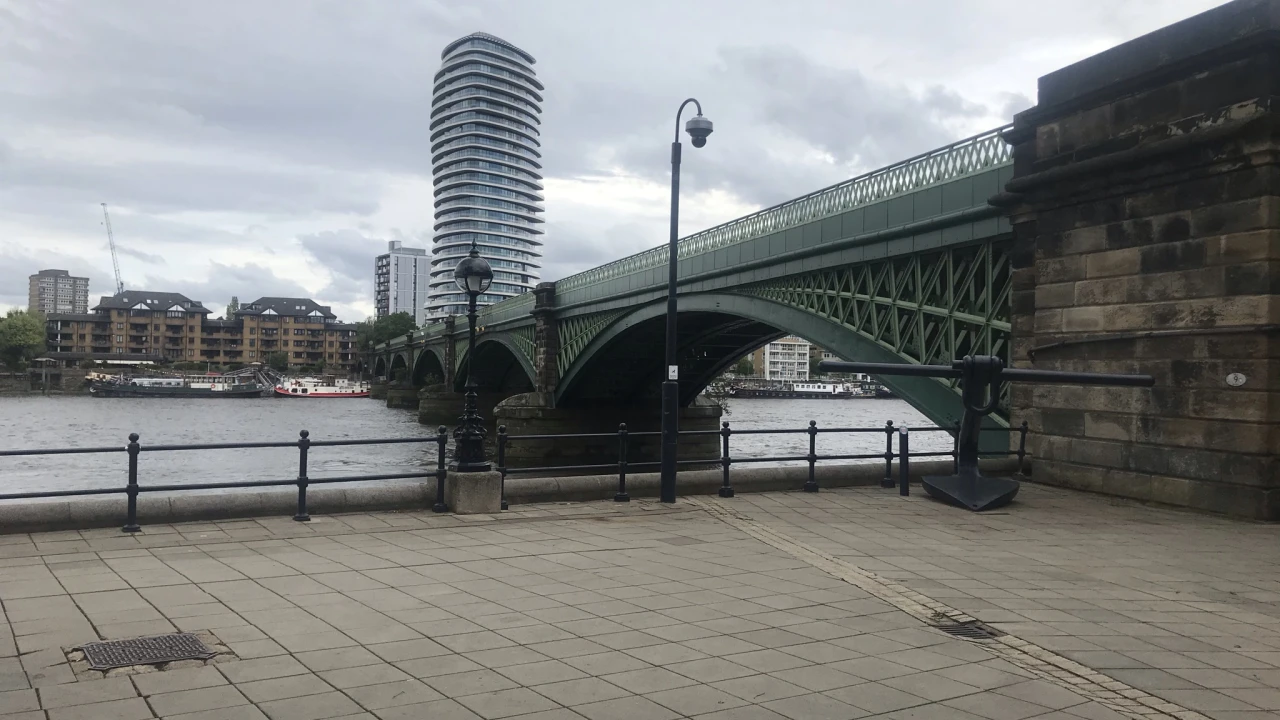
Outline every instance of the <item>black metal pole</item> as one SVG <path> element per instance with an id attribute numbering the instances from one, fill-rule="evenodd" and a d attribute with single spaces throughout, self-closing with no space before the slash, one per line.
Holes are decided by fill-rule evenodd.
<path id="1" fill-rule="evenodd" d="M 722 445 L 722 451 L 721 460 L 723 477 L 722 478 L 722 486 L 719 490 L 719 496 L 723 498 L 730 498 L 734 497 L 734 491 L 730 483 L 730 467 L 731 463 L 729 446 L 731 431 L 729 422 L 723 422 L 721 431 Z"/>
<path id="2" fill-rule="evenodd" d="M 816 421 L 811 420 L 806 431 L 809 439 L 808 468 L 808 477 L 803 487 L 804 492 L 817 493 L 819 489 L 815 474 L 816 466 L 816 438 L 817 434 Z"/>
<path id="3" fill-rule="evenodd" d="M 121 531 L 132 533 L 139 532 L 141 528 L 137 522 L 137 499 L 139 492 L 137 477 L 138 465 L 138 456 L 140 452 L 139 437 L 138 433 L 130 433 L 127 447 L 128 461 L 127 509 L 127 521 Z"/>
<path id="4" fill-rule="evenodd" d="M 665 359 L 665 377 L 661 391 L 661 431 L 660 502 L 673 504 L 676 500 L 676 459 L 678 443 L 678 398 L 677 319 L 678 234 L 679 196 L 681 145 L 677 139 L 671 145 L 671 192 L 668 255 L 668 292 L 666 316 Z M 679 126 L 679 114 L 677 120 L 677 134 Z"/>
<path id="5" fill-rule="evenodd" d="M 497 444 L 496 448 L 497 458 L 497 470 L 500 474 L 500 482 L 502 505 L 502 509 L 507 509 L 507 505 L 505 497 L 506 459 L 505 457 L 506 453 L 507 433 L 505 424 L 497 427 Z"/>
<path id="6" fill-rule="evenodd" d="M 433 506 L 433 512 L 440 513 L 447 512 L 448 508 L 445 502 L 446 456 L 446 449 L 448 434 L 446 426 L 440 425 L 437 431 L 438 457 L 436 476 L 437 481 L 436 494 L 436 500 Z"/>
<path id="7" fill-rule="evenodd" d="M 479 293 L 468 290 L 468 352 L 466 366 L 466 376 L 464 409 L 461 426 L 455 431 L 456 447 L 456 467 L 459 472 L 488 472 L 492 467 L 484 459 L 483 445 L 485 433 L 477 406 L 477 386 L 473 372 L 476 338 L 477 310 L 477 297 Z"/>
<path id="8" fill-rule="evenodd" d="M 881 488 L 889 488 L 893 487 L 894 482 L 892 474 L 892 463 L 894 458 L 893 447 L 894 427 L 893 420 L 888 420 L 885 425 L 886 441 L 886 447 L 884 455 L 886 464 L 885 475 L 881 482 Z"/>
<path id="9" fill-rule="evenodd" d="M 626 490 L 627 458 L 628 433 L 626 423 L 620 423 L 618 432 L 619 454 L 618 468 L 619 476 L 619 483 L 618 490 L 614 497 L 615 502 L 629 502 L 629 495 Z"/>
<path id="10" fill-rule="evenodd" d="M 299 434 L 298 446 L 299 450 L 299 469 L 297 481 L 298 495 L 298 501 L 297 512 L 294 517 L 295 521 L 305 522 L 310 520 L 307 507 L 307 496 L 308 478 L 307 474 L 308 452 L 310 443 L 308 430 L 302 429 Z"/>
<path id="11" fill-rule="evenodd" d="M 900 477 L 899 478 L 899 492 L 900 496 L 909 496 L 909 464 L 910 460 L 909 445 L 909 435 L 907 427 L 904 427 L 899 430 L 899 451 L 900 455 L 899 466 Z"/>
<path id="12" fill-rule="evenodd" d="M 1018 465 L 1018 472 L 1025 475 L 1025 466 L 1024 462 L 1026 454 L 1026 441 L 1029 430 L 1028 422 L 1023 420 L 1019 428 L 1019 446 L 1017 451 Z"/>

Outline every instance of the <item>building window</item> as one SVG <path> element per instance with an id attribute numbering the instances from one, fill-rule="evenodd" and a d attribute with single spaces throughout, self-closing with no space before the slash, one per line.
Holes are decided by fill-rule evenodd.
<path id="1" fill-rule="evenodd" d="M 124 352 L 124 348 L 122 348 L 116 347 L 118 348 L 114 348 L 114 352 L 118 354 L 123 354 Z"/>
<path id="2" fill-rule="evenodd" d="M 124 323 L 122 323 L 118 322 L 117 324 L 116 322 L 116 329 L 119 330 L 123 330 L 124 328 Z"/>
<path id="3" fill-rule="evenodd" d="M 253 351 L 249 351 L 248 353 L 248 357 L 250 358 L 254 358 L 255 356 L 255 352 Z"/>
<path id="4" fill-rule="evenodd" d="M 249 334 L 252 335 L 256 335 L 256 328 L 252 326 L 249 330 Z"/>
<path id="5" fill-rule="evenodd" d="M 193 356 L 194 354 L 194 350 L 192 349 L 188 349 L 187 355 L 189 356 Z"/>
<path id="6" fill-rule="evenodd" d="M 249 339 L 248 342 L 248 346 L 250 347 L 254 347 L 257 340 L 253 339 Z"/>
<path id="7" fill-rule="evenodd" d="M 182 311 L 169 310 L 171 311 L 167 311 L 166 316 L 170 318 L 182 318 L 186 314 Z"/>
<path id="8" fill-rule="evenodd" d="M 115 342 L 117 343 L 121 343 L 124 341 L 124 337 L 121 335 L 116 335 L 115 338 Z"/>
<path id="9" fill-rule="evenodd" d="M 161 326 L 158 324 L 153 324 L 153 330 L 158 331 L 159 331 Z"/>
<path id="10" fill-rule="evenodd" d="M 293 334 L 296 336 L 300 336 L 305 334 L 305 330 L 301 328 L 295 328 Z"/>

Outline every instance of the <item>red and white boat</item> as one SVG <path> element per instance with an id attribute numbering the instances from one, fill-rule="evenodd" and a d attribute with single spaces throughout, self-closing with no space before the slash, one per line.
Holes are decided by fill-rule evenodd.
<path id="1" fill-rule="evenodd" d="M 355 382 L 344 379 L 338 379 L 333 376 L 286 378 L 274 387 L 274 397 L 303 398 L 354 398 L 371 396 L 368 382 Z"/>

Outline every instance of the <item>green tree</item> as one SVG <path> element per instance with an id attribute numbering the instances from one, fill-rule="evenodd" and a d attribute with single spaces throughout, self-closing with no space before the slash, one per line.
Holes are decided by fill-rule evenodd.
<path id="1" fill-rule="evenodd" d="M 270 368 L 282 372 L 288 371 L 288 356 L 286 352 L 278 351 L 269 354 L 266 359 L 266 363 Z"/>
<path id="2" fill-rule="evenodd" d="M 736 375 L 743 376 L 750 376 L 754 375 L 754 365 L 751 358 L 748 356 L 739 360 L 734 367 L 733 371 Z"/>
<path id="3" fill-rule="evenodd" d="M 226 317 L 229 319 L 234 319 L 234 316 L 240 307 L 237 296 L 232 296 L 230 303 L 226 306 Z"/>
<path id="4" fill-rule="evenodd" d="M 358 349 L 363 352 L 371 351 L 374 346 L 409 333 L 417 328 L 414 317 L 406 312 L 400 312 L 387 315 L 377 320 L 368 319 L 358 324 L 356 339 Z"/>
<path id="5" fill-rule="evenodd" d="M 30 360 L 44 352 L 46 348 L 46 335 L 45 320 L 42 314 L 13 309 L 9 311 L 4 318 L 0 320 L 0 360 L 12 370 L 21 370 L 26 368 Z"/>
<path id="6" fill-rule="evenodd" d="M 819 369 L 819 364 L 822 360 L 815 358 L 811 358 L 809 361 L 809 373 L 810 377 L 817 377 L 825 375 L 825 372 Z"/>

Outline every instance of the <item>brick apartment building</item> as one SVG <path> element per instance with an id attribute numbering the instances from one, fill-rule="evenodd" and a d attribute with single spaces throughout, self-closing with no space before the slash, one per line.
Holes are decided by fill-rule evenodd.
<path id="1" fill-rule="evenodd" d="M 286 352 L 290 366 L 321 365 L 339 371 L 352 371 L 359 362 L 355 344 L 356 324 L 340 323 L 328 307 L 305 298 L 264 297 L 240 306 L 231 319 L 210 319 L 211 310 L 181 294 L 135 290 L 103 297 L 90 313 L 55 313 L 47 316 L 47 356 L 73 364 L 87 358 L 99 361 L 206 362 L 221 364 L 266 362 L 271 353 Z"/>

